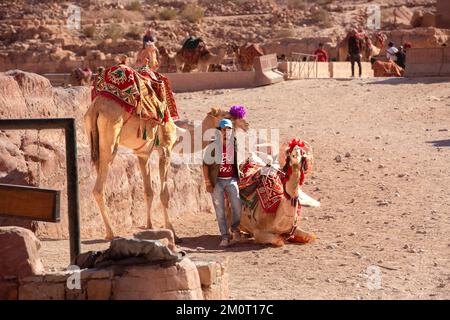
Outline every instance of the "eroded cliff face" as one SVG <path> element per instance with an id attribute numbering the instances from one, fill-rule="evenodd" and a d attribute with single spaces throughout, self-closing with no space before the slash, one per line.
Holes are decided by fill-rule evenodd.
<path id="1" fill-rule="evenodd" d="M 88 87 L 54 88 L 47 79 L 36 74 L 15 70 L 0 74 L 0 118 L 51 118 L 74 117 L 77 125 L 78 161 L 80 200 L 81 232 L 82 238 L 104 237 L 103 223 L 95 201 L 91 193 L 96 177 L 95 170 L 90 162 L 90 150 L 84 130 L 83 116 L 90 103 L 90 92 Z M 61 222 L 57 224 L 1 218 L 0 225 L 18 225 L 32 229 L 41 238 L 59 239 L 68 237 L 64 134 L 62 130 L 41 130 L 39 134 L 37 130 L 27 130 L 11 131 L 0 131 L 0 183 L 38 186 L 62 190 L 61 209 Z M 142 179 L 135 156 L 125 149 L 120 149 L 111 168 L 106 186 L 106 199 L 114 229 L 119 234 L 126 234 L 145 224 L 145 207 Z M 202 185 L 202 178 L 200 168 L 186 165 L 177 166 L 171 165 L 168 184 L 172 196 L 169 209 L 172 220 L 182 219 L 183 213 L 212 210 L 210 200 Z M 163 221 L 160 200 L 155 196 L 153 215 L 154 226 L 161 226 Z M 152 157 L 153 184 L 158 196 L 159 192 L 158 156 L 156 152 Z"/>

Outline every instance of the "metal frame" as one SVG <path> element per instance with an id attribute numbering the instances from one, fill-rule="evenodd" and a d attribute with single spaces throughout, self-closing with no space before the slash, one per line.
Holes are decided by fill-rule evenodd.
<path id="1" fill-rule="evenodd" d="M 38 130 L 45 129 L 64 129 L 65 133 L 66 159 L 67 190 L 68 210 L 69 233 L 70 239 L 70 258 L 72 263 L 80 253 L 80 236 L 79 201 L 78 176 L 77 159 L 76 127 L 74 118 L 50 118 L 48 119 L 0 119 L 0 130 L 21 130 L 34 129 Z"/>
<path id="2" fill-rule="evenodd" d="M 318 78 L 318 65 L 317 56 L 309 54 L 294 52 L 292 52 L 291 56 L 287 61 L 293 62 L 297 62 L 298 66 L 292 65 L 288 71 L 288 75 L 290 79 L 313 78 Z M 298 77 L 293 76 L 294 73 L 298 74 Z M 298 67 L 298 70 L 295 70 L 295 67 Z"/>

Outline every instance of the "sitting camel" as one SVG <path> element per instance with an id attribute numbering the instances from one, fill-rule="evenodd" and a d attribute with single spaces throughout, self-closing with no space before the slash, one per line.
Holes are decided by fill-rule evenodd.
<path id="1" fill-rule="evenodd" d="M 234 49 L 236 64 L 239 71 L 250 71 L 253 69 L 254 59 L 255 57 L 264 56 L 264 51 L 258 44 L 252 43 L 248 43 L 239 47 L 235 45 Z"/>
<path id="2" fill-rule="evenodd" d="M 88 68 L 83 69 L 79 68 L 76 68 L 71 72 L 69 77 L 68 84 L 72 86 L 90 86 L 92 82 L 93 76 L 93 75 L 92 71 Z"/>
<path id="3" fill-rule="evenodd" d="M 266 244 L 270 244 L 276 246 L 280 246 L 284 245 L 286 241 L 301 243 L 307 243 L 316 239 L 315 235 L 304 231 L 298 228 L 299 218 L 298 212 L 300 204 L 299 198 L 300 194 L 299 186 L 303 179 L 305 173 L 310 170 L 310 160 L 313 155 L 307 152 L 308 148 L 306 144 L 298 139 L 294 139 L 290 144 L 289 148 L 286 152 L 286 163 L 283 169 L 284 181 L 284 195 L 280 201 L 274 213 L 267 213 L 263 208 L 259 201 L 252 210 L 250 206 L 243 206 L 240 225 L 241 231 L 250 233 L 254 238 L 257 243 Z"/>

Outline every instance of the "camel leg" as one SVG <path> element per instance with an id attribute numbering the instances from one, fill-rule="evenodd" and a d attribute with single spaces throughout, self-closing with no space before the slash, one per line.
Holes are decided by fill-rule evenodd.
<path id="1" fill-rule="evenodd" d="M 110 240 L 114 238 L 114 234 L 111 225 L 109 217 L 108 209 L 105 203 L 105 198 L 104 194 L 105 190 L 105 185 L 108 175 L 108 171 L 113 160 L 118 141 L 118 137 L 122 123 L 121 121 L 115 123 L 105 118 L 100 113 L 97 123 L 99 130 L 99 163 L 96 182 L 93 191 L 93 195 L 99 207 L 101 215 L 105 225 L 106 239 Z"/>
<path id="2" fill-rule="evenodd" d="M 300 243 L 309 243 L 313 241 L 317 238 L 315 234 L 306 232 L 302 230 L 299 228 L 297 228 L 294 234 L 294 236 L 292 240 L 290 240 L 291 242 Z"/>
<path id="3" fill-rule="evenodd" d="M 172 230 L 175 238 L 175 242 L 178 243 L 182 241 L 177 236 L 175 232 L 174 228 L 170 221 L 168 211 L 170 196 L 168 188 L 167 181 L 168 172 L 170 165 L 170 152 L 167 148 L 163 148 L 160 153 L 159 162 L 159 166 L 161 189 L 160 197 L 163 207 L 165 225 L 165 228 Z"/>
<path id="4" fill-rule="evenodd" d="M 144 191 L 147 207 L 147 228 L 152 230 L 152 223 L 151 214 L 152 206 L 154 195 L 154 191 L 152 187 L 151 180 L 150 165 L 149 167 L 148 162 L 150 155 L 146 155 L 144 156 L 138 156 L 138 159 L 144 186 Z"/>
<path id="5" fill-rule="evenodd" d="M 280 247 L 284 245 L 285 244 L 284 239 L 282 236 L 268 232 L 260 230 L 256 229 L 258 230 L 254 230 L 254 236 L 255 240 L 257 243 L 266 244 L 271 244 L 275 246 Z"/>

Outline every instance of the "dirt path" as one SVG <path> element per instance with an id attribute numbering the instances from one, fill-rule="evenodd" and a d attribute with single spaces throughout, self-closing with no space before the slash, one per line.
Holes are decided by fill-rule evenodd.
<path id="1" fill-rule="evenodd" d="M 315 170 L 312 176 L 308 176 L 304 190 L 312 196 L 321 200 L 322 207 L 314 209 L 303 208 L 301 227 L 314 232 L 320 237 L 313 245 L 287 245 L 282 248 L 273 248 L 244 243 L 224 251 L 218 248 L 218 228 L 212 213 L 179 217 L 174 224 L 184 240 L 183 246 L 190 256 L 230 258 L 230 290 L 233 299 L 433 299 L 450 299 L 450 242 L 448 236 L 450 232 L 450 130 L 450 80 L 430 81 L 390 79 L 340 81 L 330 80 L 291 81 L 272 86 L 246 90 L 225 90 L 180 94 L 176 96 L 183 115 L 198 119 L 212 106 L 229 106 L 233 104 L 245 104 L 249 110 L 249 122 L 253 128 L 280 128 L 282 142 L 297 136 L 313 143 L 315 158 Z M 49 267 L 62 267 L 68 259 L 68 241 L 43 242 L 44 263 Z M 381 288 L 372 290 L 368 288 L 367 268 L 377 265 L 381 274 Z M 84 245 L 82 249 L 104 248 L 107 244 L 93 242 Z M 369 279 L 369 286 L 378 284 Z M 341 162 L 334 160 L 340 154 Z"/>

